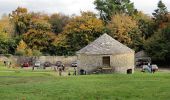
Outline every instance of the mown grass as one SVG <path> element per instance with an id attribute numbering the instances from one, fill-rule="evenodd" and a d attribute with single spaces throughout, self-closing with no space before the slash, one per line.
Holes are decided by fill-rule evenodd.
<path id="1" fill-rule="evenodd" d="M 0 100 L 169 100 L 170 96 L 170 74 L 168 73 L 164 73 L 162 72 L 153 74 L 141 73 L 138 72 L 132 75 L 114 74 L 91 75 L 81 76 L 63 76 L 59 77 L 57 73 L 51 71 L 45 72 L 36 71 L 36 72 L 20 70 L 18 71 L 6 72 L 0 71 Z"/>

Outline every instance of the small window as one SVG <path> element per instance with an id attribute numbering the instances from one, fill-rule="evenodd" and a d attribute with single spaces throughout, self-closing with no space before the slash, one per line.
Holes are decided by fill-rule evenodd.
<path id="1" fill-rule="evenodd" d="M 110 56 L 105 56 L 107 57 L 103 57 L 103 66 L 108 66 L 109 68 L 110 64 Z"/>
<path id="2" fill-rule="evenodd" d="M 127 72 L 127 74 L 132 74 L 132 69 L 128 69 Z"/>

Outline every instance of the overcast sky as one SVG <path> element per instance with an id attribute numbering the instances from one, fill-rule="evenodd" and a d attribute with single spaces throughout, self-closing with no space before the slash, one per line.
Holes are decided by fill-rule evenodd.
<path id="1" fill-rule="evenodd" d="M 18 6 L 23 7 L 29 8 L 27 9 L 30 11 L 36 11 L 43 12 L 51 14 L 52 13 L 63 13 L 69 15 L 76 14 L 76 15 L 80 14 L 80 11 L 89 11 L 98 12 L 95 10 L 95 6 L 93 4 L 94 0 L 0 0 L 0 15 L 4 14 L 4 13 L 8 14 L 13 10 L 15 10 Z M 148 14 L 150 14 L 154 11 L 153 10 L 157 8 L 157 4 L 159 0 L 130 0 L 135 3 L 134 4 L 137 9 L 142 11 Z M 166 5 L 168 9 L 169 11 L 170 9 L 170 0 L 162 0 Z"/>

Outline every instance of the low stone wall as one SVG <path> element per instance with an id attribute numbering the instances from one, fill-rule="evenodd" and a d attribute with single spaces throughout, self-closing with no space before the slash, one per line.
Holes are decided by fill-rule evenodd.
<path id="1" fill-rule="evenodd" d="M 68 57 L 62 56 L 42 56 L 38 58 L 41 62 L 42 62 L 48 61 L 54 64 L 57 62 L 55 61 L 60 61 L 64 63 L 65 65 L 69 65 L 73 62 L 77 60 L 77 56 L 66 56 Z"/>
<path id="2" fill-rule="evenodd" d="M 47 62 L 45 61 L 48 61 L 54 64 L 57 62 L 55 61 L 59 61 L 64 62 L 62 63 L 68 66 L 73 62 L 77 60 L 77 56 L 66 56 L 68 57 L 64 56 L 41 56 L 36 59 L 41 61 L 41 63 Z M 8 58 L 4 56 L 0 56 L 0 62 L 3 63 L 5 61 L 9 61 L 13 64 L 18 64 L 18 65 L 24 62 L 24 61 L 28 61 L 26 62 L 30 61 L 31 57 L 27 57 L 15 56 L 8 57 Z"/>

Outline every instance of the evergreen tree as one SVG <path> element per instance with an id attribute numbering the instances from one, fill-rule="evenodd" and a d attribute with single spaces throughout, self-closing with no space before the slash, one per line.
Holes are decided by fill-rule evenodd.
<path id="1" fill-rule="evenodd" d="M 129 1 L 131 0 L 95 0 L 94 4 L 96 5 L 96 9 L 99 10 L 101 19 L 105 21 L 106 22 L 107 22 L 111 20 L 111 16 L 112 16 L 119 13 L 119 14 L 121 13 L 125 13 L 129 15 L 130 15 L 134 14 L 137 10 L 134 8 L 134 4 Z"/>
<path id="2" fill-rule="evenodd" d="M 162 23 L 167 22 L 168 18 L 167 17 L 168 12 L 167 8 L 164 3 L 160 0 L 158 3 L 157 7 L 158 7 L 155 11 L 155 12 L 151 14 L 155 17 L 153 18 L 157 27 L 156 28 L 159 26 L 162 26 Z"/>

